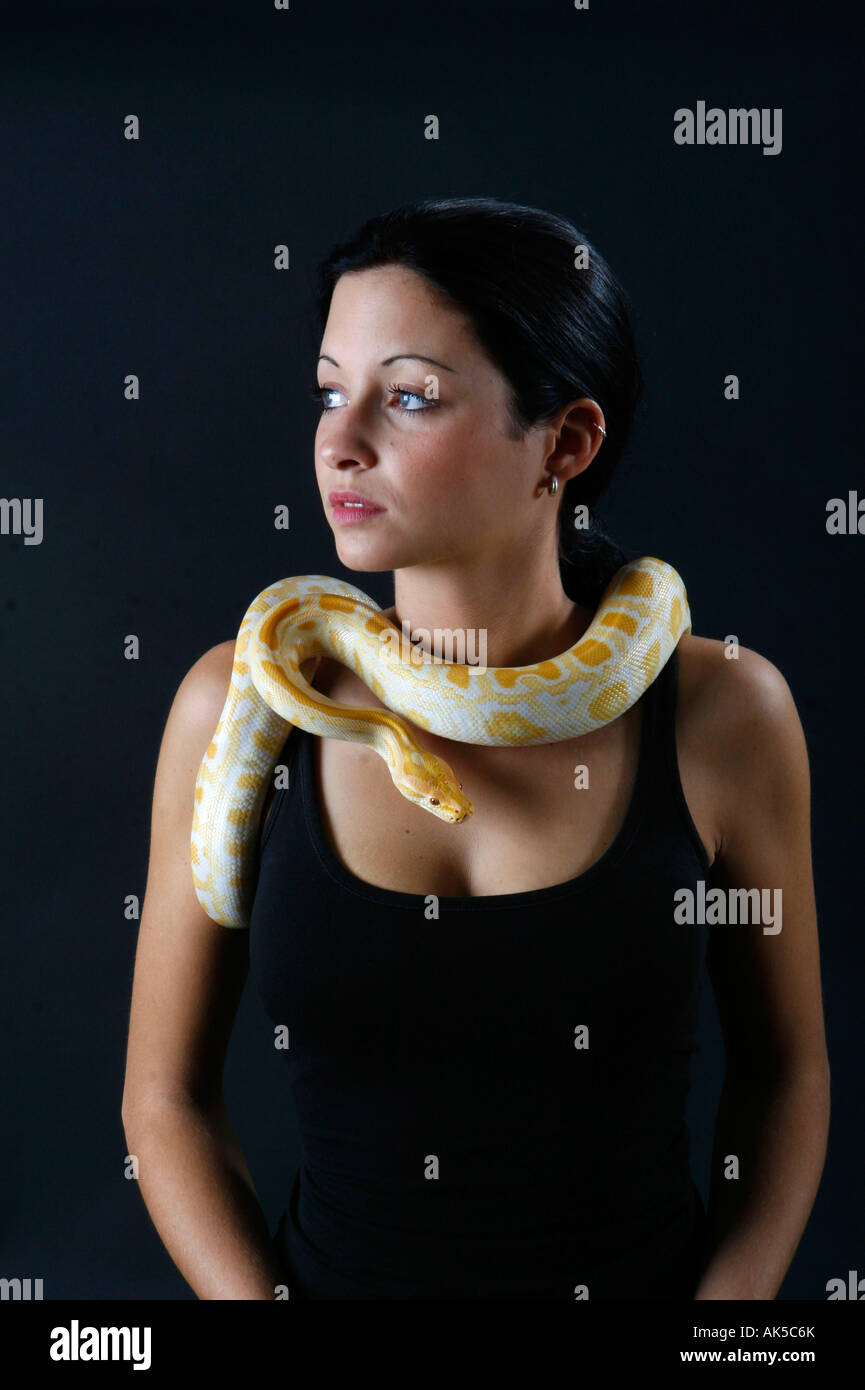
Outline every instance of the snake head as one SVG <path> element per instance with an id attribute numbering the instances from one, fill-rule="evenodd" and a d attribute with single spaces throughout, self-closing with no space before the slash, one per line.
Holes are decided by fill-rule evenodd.
<path id="1" fill-rule="evenodd" d="M 474 804 L 464 795 L 450 765 L 438 756 L 427 751 L 417 750 L 413 757 L 411 768 L 404 768 L 400 777 L 394 776 L 393 780 L 402 794 L 415 804 L 428 811 L 447 823 L 459 824 L 473 814 Z"/>
<path id="2" fill-rule="evenodd" d="M 432 792 L 421 804 L 444 821 L 454 824 L 460 823 L 473 814 L 474 807 L 472 802 L 460 792 L 454 793 L 446 792 L 442 797 Z"/>

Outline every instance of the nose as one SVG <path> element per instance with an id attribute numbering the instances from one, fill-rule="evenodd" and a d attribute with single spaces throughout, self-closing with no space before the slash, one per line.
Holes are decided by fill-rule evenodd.
<path id="1" fill-rule="evenodd" d="M 328 445 L 320 448 L 319 455 L 322 463 L 331 470 L 338 471 L 354 468 L 365 470 L 373 466 L 375 462 L 375 457 L 371 449 L 360 444 L 350 450 L 333 445 Z"/>
<path id="2" fill-rule="evenodd" d="M 338 423 L 334 422 L 317 440 L 317 448 L 320 459 L 328 467 L 335 470 L 351 467 L 370 468 L 376 461 L 377 456 L 360 422 L 356 420 L 342 419 Z"/>

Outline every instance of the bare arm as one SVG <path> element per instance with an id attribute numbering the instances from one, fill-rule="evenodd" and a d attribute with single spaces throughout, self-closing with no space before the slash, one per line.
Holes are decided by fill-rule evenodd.
<path id="1" fill-rule="evenodd" d="M 778 670 L 757 653 L 741 648 L 739 661 L 731 661 L 713 684 L 706 726 L 720 732 L 717 748 L 722 807 L 718 886 L 768 889 L 767 905 L 781 905 L 781 931 L 764 933 L 766 922 L 714 927 L 707 960 L 725 1041 L 726 1073 L 716 1125 L 708 1214 L 708 1254 L 695 1299 L 774 1299 L 789 1268 L 812 1209 L 825 1161 L 830 1105 L 830 1076 L 823 1020 L 816 913 L 811 861 L 809 768 L 804 736 L 789 688 Z M 730 1177 L 729 1155 L 738 1160 L 739 1177 Z"/>
<path id="2" fill-rule="evenodd" d="M 128 1151 L 138 1157 L 140 1190 L 151 1217 L 174 1263 L 200 1299 L 274 1299 L 274 1286 L 288 1282 L 271 1246 L 267 1225 L 222 1096 L 222 1072 L 231 1030 L 248 969 L 248 932 L 220 926 L 207 917 L 196 897 L 188 858 L 194 789 L 200 763 L 217 723 L 229 687 L 234 643 L 228 642 L 210 650 L 193 666 L 178 689 L 164 731 L 155 780 L 148 876 L 137 945 L 122 1113 Z"/>

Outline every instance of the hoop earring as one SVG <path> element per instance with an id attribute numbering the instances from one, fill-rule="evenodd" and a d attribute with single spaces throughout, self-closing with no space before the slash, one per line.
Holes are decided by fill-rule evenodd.
<path id="1" fill-rule="evenodd" d="M 557 476 L 553 474 L 550 482 L 547 486 L 547 490 L 551 496 L 555 496 L 557 493 L 559 484 Z M 606 439 L 607 432 L 606 429 L 595 422 L 592 421 L 601 432 Z"/>

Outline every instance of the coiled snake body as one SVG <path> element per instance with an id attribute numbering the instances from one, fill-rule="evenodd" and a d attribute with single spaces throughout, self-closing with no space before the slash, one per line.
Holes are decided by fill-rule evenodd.
<path id="1" fill-rule="evenodd" d="M 574 646 L 554 658 L 529 666 L 490 668 L 439 661 L 414 647 L 408 653 L 401 633 L 370 597 L 351 584 L 317 574 L 284 579 L 263 590 L 248 607 L 239 629 L 229 690 L 216 730 L 201 763 L 195 789 L 190 855 L 196 897 L 209 917 L 228 927 L 248 927 L 257 874 L 257 840 L 261 810 L 278 755 L 293 725 L 318 735 L 367 743 L 385 759 L 395 786 L 406 798 L 452 824 L 464 820 L 474 810 L 446 761 L 422 749 L 399 715 L 442 738 L 488 746 L 551 743 L 573 738 L 615 719 L 638 700 L 663 667 L 691 622 L 685 586 L 675 569 L 660 560 L 648 556 L 621 567 L 607 587 L 590 626 Z M 387 709 L 344 707 L 315 690 L 300 673 L 302 663 L 325 654 L 356 671 Z"/>

